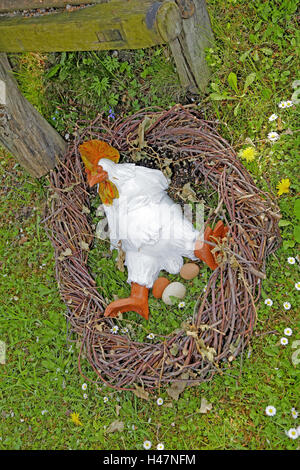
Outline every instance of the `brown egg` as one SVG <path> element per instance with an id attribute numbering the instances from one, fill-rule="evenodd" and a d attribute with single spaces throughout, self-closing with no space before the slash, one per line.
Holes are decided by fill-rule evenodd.
<path id="1" fill-rule="evenodd" d="M 152 289 L 152 293 L 155 298 L 161 298 L 162 296 L 162 294 L 165 289 L 170 282 L 167 278 L 163 277 L 159 277 L 154 283 Z"/>
<path id="2" fill-rule="evenodd" d="M 199 267 L 197 264 L 193 263 L 187 263 L 183 265 L 180 271 L 180 274 L 182 278 L 186 280 L 190 280 L 196 277 L 199 273 Z"/>

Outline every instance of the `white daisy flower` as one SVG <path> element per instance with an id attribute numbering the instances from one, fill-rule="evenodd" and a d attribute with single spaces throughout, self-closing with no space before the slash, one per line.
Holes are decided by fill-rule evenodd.
<path id="1" fill-rule="evenodd" d="M 103 399 L 104 403 L 108 402 L 109 399 L 106 395 Z"/>
<path id="2" fill-rule="evenodd" d="M 285 101 L 281 101 L 278 105 L 279 108 L 284 109 L 287 107 L 287 102 Z"/>
<path id="3" fill-rule="evenodd" d="M 278 140 L 279 138 L 279 134 L 277 132 L 271 131 L 273 132 L 268 133 L 268 139 L 273 142 L 274 141 Z"/>
<path id="4" fill-rule="evenodd" d="M 290 107 L 293 106 L 293 101 L 292 100 L 288 100 L 287 102 L 286 100 L 286 107 Z"/>
<path id="5" fill-rule="evenodd" d="M 151 441 L 147 440 L 145 441 L 144 441 L 143 445 L 144 449 L 148 450 L 149 449 L 150 449 L 152 445 Z"/>
<path id="6" fill-rule="evenodd" d="M 112 327 L 110 331 L 112 332 L 110 333 L 116 334 L 118 332 L 119 328 L 116 324 L 114 327 Z"/>
<path id="7" fill-rule="evenodd" d="M 157 446 L 157 450 L 164 450 L 164 444 L 163 443 L 159 443 Z"/>
<path id="8" fill-rule="evenodd" d="M 41 411 L 42 416 L 43 415 L 47 413 L 48 411 L 45 409 Z"/>
<path id="9" fill-rule="evenodd" d="M 273 301 L 269 298 L 267 298 L 264 303 L 269 306 L 272 306 L 273 305 Z"/>
<path id="10" fill-rule="evenodd" d="M 300 290 L 300 282 L 296 282 L 298 283 L 295 283 L 295 288 L 298 290 Z"/>
<path id="11" fill-rule="evenodd" d="M 154 339 L 155 335 L 153 333 L 149 333 L 151 334 L 147 335 L 147 338 L 150 339 Z"/>
<path id="12" fill-rule="evenodd" d="M 298 413 L 295 408 L 292 408 L 291 411 L 292 416 L 294 419 L 298 418 Z"/>
<path id="13" fill-rule="evenodd" d="M 178 308 L 180 308 L 180 309 L 185 307 L 185 302 L 183 301 L 178 304 Z"/>
<path id="14" fill-rule="evenodd" d="M 85 392 L 83 395 L 84 400 L 85 399 L 89 398 L 88 397 L 88 396 Z"/>
<path id="15" fill-rule="evenodd" d="M 157 405 L 161 406 L 164 402 L 164 401 L 160 396 L 157 400 Z"/>
<path id="16" fill-rule="evenodd" d="M 87 389 L 87 385 L 88 384 L 84 383 L 82 385 L 82 390 L 86 390 Z"/>
<path id="17" fill-rule="evenodd" d="M 288 263 L 292 265 L 295 264 L 296 261 L 294 257 L 288 257 L 287 259 Z"/>
<path id="18" fill-rule="evenodd" d="M 276 408 L 274 406 L 270 405 L 266 407 L 265 412 L 268 416 L 274 416 L 276 413 Z"/>
<path id="19" fill-rule="evenodd" d="M 269 118 L 269 122 L 271 122 L 277 119 L 279 117 L 275 114 L 272 114 Z"/>
<path id="20" fill-rule="evenodd" d="M 285 310 L 289 310 L 291 308 L 291 304 L 289 302 L 285 302 L 284 301 L 283 306 Z"/>
<path id="21" fill-rule="evenodd" d="M 207 286 L 206 285 L 203 289 L 204 294 L 207 290 Z"/>
<path id="22" fill-rule="evenodd" d="M 290 429 L 286 432 L 286 433 L 289 438 L 294 439 L 298 438 L 298 433 L 297 429 L 293 428 L 292 428 Z"/>
<path id="23" fill-rule="evenodd" d="M 284 346 L 288 344 L 288 339 L 284 337 L 283 336 L 280 340 L 281 345 L 285 345 Z"/>
<path id="24" fill-rule="evenodd" d="M 291 336 L 292 334 L 293 333 L 291 328 L 287 328 L 284 330 L 284 334 L 287 336 Z"/>
<path id="25" fill-rule="evenodd" d="M 121 329 L 121 333 L 125 334 L 129 332 L 127 331 L 129 331 L 127 327 L 124 327 Z"/>

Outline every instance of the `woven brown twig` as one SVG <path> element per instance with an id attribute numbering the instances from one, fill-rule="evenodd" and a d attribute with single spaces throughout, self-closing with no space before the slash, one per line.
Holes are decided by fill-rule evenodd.
<path id="1" fill-rule="evenodd" d="M 50 175 L 52 193 L 45 222 L 55 250 L 56 275 L 62 297 L 67 306 L 67 317 L 72 328 L 81 338 L 86 357 L 102 381 L 117 389 L 134 389 L 135 384 L 150 389 L 184 378 L 189 385 L 210 379 L 220 368 L 220 362 L 232 359 L 241 353 L 251 338 L 256 319 L 255 305 L 260 297 L 260 279 L 264 277 L 266 257 L 278 247 L 280 238 L 277 222 L 279 218 L 279 209 L 267 194 L 258 189 L 250 175 L 237 158 L 233 149 L 215 130 L 214 123 L 200 119 L 193 107 L 177 105 L 169 110 L 143 110 L 128 118 L 111 123 L 100 116 L 80 133 L 70 147 L 65 158 Z M 140 125 L 146 117 L 153 119 L 152 124 L 144 133 L 148 147 L 159 160 L 171 152 L 174 159 L 188 159 L 193 165 L 193 180 L 201 179 L 218 193 L 219 203 L 215 211 L 212 210 L 206 222 L 214 223 L 219 217 L 218 212 L 222 211 L 226 224 L 230 229 L 227 241 L 221 248 L 223 253 L 223 262 L 211 275 L 205 293 L 201 294 L 196 306 L 192 323 L 173 335 L 167 336 L 162 343 L 140 343 L 110 332 L 115 321 L 103 317 L 105 303 L 87 266 L 88 252 L 82 248 L 82 242 L 92 245 L 94 236 L 86 209 L 89 205 L 89 194 L 78 149 L 79 144 L 86 140 L 96 138 L 105 140 L 121 152 L 128 152 L 139 135 Z M 179 353 L 169 352 L 175 342 Z"/>

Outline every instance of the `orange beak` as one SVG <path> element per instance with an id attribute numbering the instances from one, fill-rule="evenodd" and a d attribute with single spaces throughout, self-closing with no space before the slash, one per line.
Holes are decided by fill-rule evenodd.
<path id="1" fill-rule="evenodd" d="M 90 188 L 96 184 L 103 182 L 108 179 L 108 174 L 107 172 L 103 170 L 102 166 L 97 166 L 95 170 L 92 171 L 86 168 L 87 178 Z"/>

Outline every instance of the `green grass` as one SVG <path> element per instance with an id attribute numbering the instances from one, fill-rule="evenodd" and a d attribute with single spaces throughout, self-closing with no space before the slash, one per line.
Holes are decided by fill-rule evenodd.
<path id="1" fill-rule="evenodd" d="M 47 107 L 47 101 L 45 98 L 45 89 L 43 80 L 45 65 L 47 58 L 44 54 L 30 52 L 32 53 L 26 53 L 15 55 L 11 55 L 10 59 L 14 69 L 14 74 L 19 84 L 19 87 L 23 95 L 41 114 L 45 114 Z"/>
<path id="2" fill-rule="evenodd" d="M 243 0 L 221 2 L 210 0 L 208 4 L 216 39 L 215 48 L 206 52 L 213 74 L 208 94 L 194 98 L 205 117 L 220 119 L 220 133 L 239 151 L 251 144 L 258 153 L 253 162 L 243 161 L 259 187 L 269 192 L 279 204 L 284 222 L 280 225 L 284 244 L 268 261 L 256 329 L 248 350 L 229 365 L 225 374 L 217 376 L 210 382 L 183 391 L 178 401 L 172 400 L 164 389 L 144 400 L 129 392 L 118 392 L 102 385 L 88 382 L 97 378 L 85 360 L 82 365 L 83 377 L 79 375 L 77 360 L 80 344 L 69 332 L 65 319 L 66 308 L 60 299 L 54 273 L 53 250 L 41 224 L 47 193 L 47 177 L 37 181 L 24 172 L 12 157 L 1 151 L 0 224 L 0 340 L 6 343 L 6 364 L 0 365 L 1 386 L 0 393 L 0 449 L 142 449 L 144 439 L 151 440 L 153 449 L 161 441 L 167 449 L 264 449 L 299 449 L 299 439 L 291 440 L 285 432 L 299 425 L 299 419 L 292 419 L 291 408 L 299 409 L 299 366 L 292 359 L 294 341 L 299 340 L 299 294 L 294 285 L 299 281 L 299 257 L 292 266 L 286 258 L 298 255 L 296 205 L 299 194 L 299 133 L 297 128 L 299 105 L 281 111 L 277 103 L 291 97 L 299 65 L 296 45 L 298 40 L 294 16 L 296 1 L 247 2 Z M 100 111 L 126 115 L 148 105 L 169 106 L 178 101 L 185 103 L 191 99 L 181 92 L 168 47 L 160 47 L 148 51 L 122 52 L 117 58 L 110 53 L 84 53 L 48 54 L 44 66 L 38 61 L 33 65 L 31 55 L 13 56 L 20 86 L 27 97 L 63 135 L 73 134 L 76 119 L 91 119 Z M 176 305 L 168 310 L 151 297 L 150 304 L 155 313 L 145 331 L 142 321 L 130 314 L 130 320 L 139 324 L 132 331 L 142 341 L 149 331 L 158 332 L 158 324 L 163 322 L 163 333 L 168 333 L 192 307 L 195 298 L 187 297 L 185 310 L 178 312 Z M 119 296 L 128 295 L 127 275 L 116 271 L 114 256 L 104 261 L 98 256 L 102 246 L 99 241 L 90 255 L 90 263 L 107 297 L 112 290 L 98 272 L 99 264 L 104 263 L 102 277 L 108 272 Z M 290 193 L 278 197 L 276 186 L 283 177 L 291 180 Z M 123 432 L 108 433 L 107 428 L 115 419 L 124 422 Z M 287 326 L 294 331 L 286 347 L 279 343 Z M 202 397 L 213 405 L 209 413 L 199 413 Z M 266 136 L 273 129 L 280 134 L 279 140 L 272 145 Z M 272 418 L 264 413 L 267 405 L 274 405 L 278 412 Z M 190 293 L 198 291 L 206 281 L 205 277 L 197 280 Z M 82 425 L 77 427 L 70 418 L 72 412 L 78 412 Z M 280 119 L 269 123 L 268 116 L 277 113 Z M 266 297 L 274 300 L 271 308 L 264 304 Z M 290 311 L 282 308 L 285 301 L 292 303 Z M 155 404 L 159 395 L 165 400 L 162 406 Z M 87 383 L 87 390 L 82 390 L 82 383 Z"/>
<path id="3" fill-rule="evenodd" d="M 174 104 L 182 98 L 184 94 L 180 86 L 177 75 L 174 71 L 171 61 L 170 53 L 167 48 L 154 48 L 146 51 L 138 50 L 133 53 L 129 51 L 119 51 L 117 58 L 114 53 L 100 52 L 76 52 L 48 55 L 48 71 L 46 77 L 46 96 L 48 96 L 48 103 L 47 116 L 57 130 L 63 133 L 67 130 L 71 132 L 77 119 L 93 119 L 100 112 L 104 112 L 108 117 L 110 109 L 117 115 L 120 111 L 125 116 L 148 106 L 160 106 L 164 107 Z"/>

